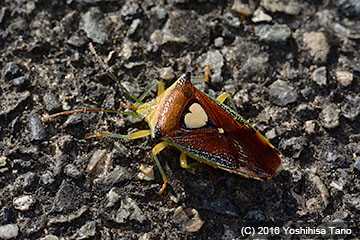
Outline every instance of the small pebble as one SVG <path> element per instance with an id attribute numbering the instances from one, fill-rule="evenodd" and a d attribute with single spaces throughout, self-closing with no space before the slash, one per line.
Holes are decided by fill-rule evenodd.
<path id="1" fill-rule="evenodd" d="M 150 11 L 152 16 L 157 16 L 155 17 L 159 20 L 163 20 L 166 19 L 167 14 L 166 10 L 158 5 L 157 5 L 153 7 L 152 7 Z"/>
<path id="2" fill-rule="evenodd" d="M 238 217 L 239 215 L 239 211 L 236 206 L 230 200 L 226 199 L 222 199 L 208 200 L 204 199 L 202 202 L 202 208 L 212 211 L 222 214 L 230 215 L 231 216 Z"/>
<path id="3" fill-rule="evenodd" d="M 34 203 L 35 200 L 34 199 L 31 195 L 24 195 L 16 198 L 14 198 L 13 202 L 14 208 L 19 210 L 21 211 L 25 211 L 29 210 L 30 206 Z"/>
<path id="4" fill-rule="evenodd" d="M 240 19 L 237 17 L 236 17 L 231 13 L 225 13 L 223 17 L 226 23 L 232 27 L 236 28 L 240 27 L 241 23 Z"/>
<path id="5" fill-rule="evenodd" d="M 222 68 L 224 64 L 224 60 L 223 56 L 219 50 L 210 50 L 210 51 L 206 53 L 206 58 L 204 62 L 205 65 L 207 65 L 211 66 L 212 69 L 211 80 L 214 83 L 219 83 L 223 82 L 223 79 L 221 75 L 222 73 Z"/>
<path id="6" fill-rule="evenodd" d="M 7 157 L 5 156 L 1 156 L 0 159 L 0 167 L 5 167 L 6 165 Z"/>
<path id="7" fill-rule="evenodd" d="M 184 206 L 179 206 L 181 207 L 176 208 L 174 214 L 174 221 L 176 221 L 177 225 L 182 225 L 185 231 L 190 232 L 198 232 L 201 228 L 205 222 L 201 219 L 197 210 L 196 209 L 188 208 L 185 209 Z"/>
<path id="8" fill-rule="evenodd" d="M 325 63 L 327 60 L 328 55 L 330 51 L 330 47 L 328 43 L 327 39 L 324 33 L 320 32 L 311 32 L 309 33 L 305 33 L 303 37 L 303 40 L 306 46 L 309 50 L 310 55 L 313 57 L 314 62 L 321 63 Z"/>
<path id="9" fill-rule="evenodd" d="M 272 128 L 272 129 L 268 131 L 265 133 L 265 137 L 270 140 L 276 137 L 276 132 L 275 128 Z"/>
<path id="10" fill-rule="evenodd" d="M 313 120 L 308 120 L 310 121 L 306 121 L 305 124 L 305 132 L 308 134 L 313 134 L 315 131 L 315 121 Z"/>
<path id="11" fill-rule="evenodd" d="M 254 23 L 263 22 L 268 22 L 272 21 L 272 17 L 264 12 L 261 8 L 257 8 L 259 9 L 256 9 L 253 15 L 252 20 Z"/>
<path id="12" fill-rule="evenodd" d="M 338 82 L 342 85 L 346 87 L 352 84 L 353 80 L 353 74 L 347 71 L 336 71 L 336 78 Z"/>
<path id="13" fill-rule="evenodd" d="M 131 178 L 131 175 L 129 171 L 125 167 L 117 166 L 116 166 L 112 172 L 111 172 L 103 179 L 102 183 L 108 186 L 112 186 L 118 183 L 122 182 Z"/>
<path id="14" fill-rule="evenodd" d="M 264 25 L 260 25 L 255 27 L 255 31 L 256 35 L 260 38 L 260 40 L 267 42 L 286 42 L 287 40 L 291 35 L 291 30 L 287 25 L 283 24 L 277 24 L 273 25 L 265 24 Z"/>
<path id="15" fill-rule="evenodd" d="M 140 169 L 141 172 L 137 173 L 139 174 L 137 175 L 140 180 L 151 181 L 153 181 L 155 179 L 153 166 L 148 166 L 144 164 L 141 164 Z"/>
<path id="16" fill-rule="evenodd" d="M 114 186 L 107 194 L 106 196 L 108 201 L 108 202 L 106 206 L 107 208 L 111 208 L 112 207 L 119 201 L 120 197 L 120 195 L 116 192 L 116 188 Z"/>
<path id="17" fill-rule="evenodd" d="M 123 19 L 127 22 L 131 22 L 134 18 L 135 16 L 141 12 L 141 9 L 138 3 L 134 1 L 126 1 L 125 4 L 123 4 L 121 11 L 121 15 Z"/>
<path id="18" fill-rule="evenodd" d="M 19 227 L 15 224 L 8 224 L 6 225 L 0 226 L 0 239 L 9 239 L 16 238 L 18 236 L 19 232 Z"/>
<path id="19" fill-rule="evenodd" d="M 109 38 L 107 29 L 105 25 L 105 21 L 103 17 L 103 14 L 99 8 L 95 7 L 92 7 L 82 16 L 81 21 L 81 25 L 82 31 L 83 29 L 87 36 L 89 38 L 96 43 L 101 44 L 105 43 L 108 39 Z"/>
<path id="20" fill-rule="evenodd" d="M 33 140 L 40 141 L 45 139 L 46 135 L 45 129 L 43 124 L 41 120 L 37 114 L 33 114 L 29 116 L 28 121 L 29 126 L 30 130 L 30 138 L 33 142 Z"/>
<path id="21" fill-rule="evenodd" d="M 327 74 L 326 67 L 324 66 L 317 69 L 313 72 L 312 77 L 313 81 L 314 81 L 320 86 L 326 86 L 327 82 Z"/>
<path id="22" fill-rule="evenodd" d="M 165 80 L 166 81 L 167 81 L 171 80 L 175 78 L 175 75 L 172 67 L 165 67 L 159 70 L 160 76 L 160 78 Z"/>
<path id="23" fill-rule="evenodd" d="M 133 35 L 141 24 L 141 20 L 137 18 L 138 19 L 134 19 L 131 24 L 127 32 L 126 36 L 129 37 Z"/>
<path id="24" fill-rule="evenodd" d="M 87 39 L 86 38 L 82 36 L 72 35 L 66 42 L 66 43 L 75 47 L 80 47 L 84 46 L 87 42 Z"/>
<path id="25" fill-rule="evenodd" d="M 69 164 L 64 167 L 64 173 L 68 176 L 75 179 L 79 179 L 80 178 L 82 174 L 81 173 L 76 167 L 76 166 L 72 164 Z"/>
<path id="26" fill-rule="evenodd" d="M 119 208 L 114 220 L 116 222 L 120 224 L 126 223 L 134 220 L 140 223 L 143 223 L 146 219 L 146 217 L 134 200 L 128 197 L 126 197 L 121 200 L 121 207 Z"/>
<path id="27" fill-rule="evenodd" d="M 344 190 L 343 189 L 343 184 L 341 182 L 334 180 L 330 183 L 330 186 L 340 191 Z"/>
<path id="28" fill-rule="evenodd" d="M 44 183 L 42 184 L 49 185 L 50 185 L 55 181 L 54 176 L 51 172 L 47 172 L 41 175 L 41 181 Z"/>
<path id="29" fill-rule="evenodd" d="M 50 93 L 45 93 L 45 94 L 43 98 L 44 103 L 45 107 L 45 108 L 48 112 L 52 112 L 61 110 L 62 105 L 61 104 L 58 100 L 56 96 L 54 94 Z"/>
<path id="30" fill-rule="evenodd" d="M 106 150 L 98 150 L 96 151 L 95 151 L 90 159 L 88 164 L 87 167 L 87 172 L 90 173 L 94 172 L 94 171 L 102 160 L 103 162 L 106 157 Z"/>
<path id="31" fill-rule="evenodd" d="M 214 41 L 214 43 L 215 47 L 219 48 L 223 47 L 224 43 L 224 39 L 221 37 L 217 37 Z"/>
<path id="32" fill-rule="evenodd" d="M 319 116 L 321 125 L 326 128 L 331 129 L 336 127 L 339 126 L 340 122 L 339 121 L 339 116 L 340 110 L 337 106 L 336 104 L 332 103 L 328 105 L 321 111 L 321 112 Z"/>
<path id="33" fill-rule="evenodd" d="M 95 236 L 96 232 L 96 222 L 94 221 L 88 221 L 73 235 L 73 239 L 79 239 L 77 240 L 84 239 L 88 239 Z"/>
<path id="34" fill-rule="evenodd" d="M 275 104 L 279 106 L 285 106 L 288 104 L 295 102 L 297 98 L 297 93 L 294 91 L 292 86 L 291 86 L 286 82 L 282 80 L 276 80 L 275 82 L 271 84 L 269 88 L 270 100 Z"/>
<path id="35" fill-rule="evenodd" d="M 248 16 L 252 15 L 253 11 L 248 4 L 242 3 L 241 0 L 234 0 L 234 2 L 231 8 L 231 10 L 239 14 L 244 16 Z"/>
<path id="36" fill-rule="evenodd" d="M 267 10 L 275 13 L 276 12 L 282 12 L 291 15 L 297 15 L 300 11 L 301 9 L 299 4 L 297 1 L 277 0 L 262 0 L 259 4 Z"/>
<path id="37" fill-rule="evenodd" d="M 353 121 L 359 116 L 360 112 L 360 95 L 358 94 L 353 93 L 346 96 L 346 100 L 345 104 L 342 109 L 343 115 L 343 116 L 352 121 Z"/>

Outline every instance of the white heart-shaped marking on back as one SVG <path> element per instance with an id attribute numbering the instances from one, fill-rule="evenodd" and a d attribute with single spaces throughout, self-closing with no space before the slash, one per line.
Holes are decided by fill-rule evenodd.
<path id="1" fill-rule="evenodd" d="M 201 105 L 197 103 L 193 103 L 189 108 L 189 110 L 190 112 L 185 115 L 184 118 L 184 122 L 187 128 L 200 128 L 206 125 L 208 120 L 208 117 L 205 111 L 201 106 Z"/>

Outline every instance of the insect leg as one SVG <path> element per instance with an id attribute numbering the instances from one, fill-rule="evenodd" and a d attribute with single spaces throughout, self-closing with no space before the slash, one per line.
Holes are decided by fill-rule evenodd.
<path id="1" fill-rule="evenodd" d="M 46 121 L 50 119 L 58 117 L 58 116 L 69 115 L 77 113 L 95 112 L 115 113 L 117 114 L 130 115 L 137 117 L 136 113 L 132 112 L 124 112 L 115 110 L 107 109 L 76 109 L 78 110 L 73 110 L 62 112 L 57 113 L 46 117 L 45 120 Z"/>
<path id="2" fill-rule="evenodd" d="M 200 166 L 200 164 L 198 163 L 188 164 L 187 161 L 187 156 L 185 152 L 181 152 L 180 159 L 180 166 L 183 168 L 196 168 Z"/>
<path id="3" fill-rule="evenodd" d="M 151 131 L 149 130 L 141 130 L 134 132 L 127 135 L 124 135 L 107 132 L 91 133 L 86 134 L 85 136 L 86 138 L 93 137 L 108 137 L 126 139 L 130 139 L 128 140 L 136 139 L 140 138 L 145 137 L 151 134 Z"/>
<path id="4" fill-rule="evenodd" d="M 158 86 L 157 96 L 161 95 L 164 91 L 165 90 L 164 87 L 164 83 L 162 81 L 158 81 L 154 83 L 139 97 L 139 100 L 143 101 L 145 98 L 151 91 L 154 87 Z"/>
<path id="5" fill-rule="evenodd" d="M 191 77 L 191 80 L 203 81 L 204 82 L 209 82 L 209 80 L 211 68 L 209 65 L 206 65 L 205 68 L 205 75 L 200 77 L 194 76 L 195 77 Z"/>
<path id="6" fill-rule="evenodd" d="M 156 155 L 169 145 L 169 143 L 164 141 L 156 145 L 155 146 L 152 150 L 152 154 L 156 164 L 159 170 L 163 180 L 163 184 L 162 187 L 158 193 L 160 195 L 162 194 L 165 189 L 167 185 L 168 181 L 167 177 L 162 167 L 161 166 L 160 162 L 157 157 Z"/>
<path id="7" fill-rule="evenodd" d="M 95 56 L 98 62 L 101 66 L 106 72 L 110 77 L 113 81 L 114 80 L 117 84 L 131 99 L 140 104 L 144 103 L 139 99 L 130 93 L 120 82 L 115 76 L 108 66 L 106 65 L 102 59 L 97 53 L 92 43 L 90 42 L 89 44 L 89 48 L 90 50 Z"/>
<path id="8" fill-rule="evenodd" d="M 229 100 L 231 105 L 234 110 L 234 111 L 238 113 L 236 106 L 233 100 L 231 95 L 228 93 L 224 93 L 222 94 L 216 98 L 219 102 L 224 103 L 224 102 L 228 97 L 228 101 Z"/>

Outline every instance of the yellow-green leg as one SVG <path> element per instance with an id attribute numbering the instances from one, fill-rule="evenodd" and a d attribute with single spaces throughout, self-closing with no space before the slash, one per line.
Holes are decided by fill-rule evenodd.
<path id="1" fill-rule="evenodd" d="M 199 163 L 195 163 L 189 164 L 187 162 L 187 156 L 186 152 L 181 152 L 180 159 L 180 166 L 183 168 L 196 168 L 200 166 L 200 164 Z"/>
<path id="2" fill-rule="evenodd" d="M 86 134 L 85 138 L 92 137 L 108 137 L 126 139 L 130 139 L 128 140 L 136 139 L 148 136 L 152 133 L 151 132 L 150 130 L 140 130 L 133 133 L 127 134 L 129 135 L 124 135 L 107 132 L 92 133 Z"/>
<path id="3" fill-rule="evenodd" d="M 156 164 L 160 172 L 161 176 L 163 180 L 163 184 L 162 187 L 158 193 L 160 195 L 162 194 L 165 189 L 167 185 L 168 181 L 167 177 L 160 163 L 160 162 L 157 157 L 157 154 L 160 152 L 169 145 L 169 143 L 164 141 L 156 145 L 155 146 L 152 150 L 152 154 Z"/>
<path id="4" fill-rule="evenodd" d="M 205 75 L 203 76 L 195 76 L 191 77 L 191 80 L 193 80 L 205 82 L 209 82 L 209 80 L 211 68 L 209 65 L 206 65 L 205 68 Z"/>
<path id="5" fill-rule="evenodd" d="M 146 96 L 148 96 L 152 89 L 157 86 L 158 87 L 157 96 L 161 95 L 165 90 L 164 83 L 162 81 L 158 81 L 156 82 L 149 87 L 139 98 L 142 102 L 144 100 Z"/>
<path id="6" fill-rule="evenodd" d="M 224 103 L 224 101 L 228 98 L 235 112 L 238 112 L 236 108 L 235 104 L 230 94 L 228 93 L 224 93 L 222 94 L 216 98 L 219 102 Z"/>

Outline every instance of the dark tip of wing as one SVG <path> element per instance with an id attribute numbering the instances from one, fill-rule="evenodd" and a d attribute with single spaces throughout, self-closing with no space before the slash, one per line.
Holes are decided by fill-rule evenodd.
<path id="1" fill-rule="evenodd" d="M 181 81 L 186 81 L 190 80 L 191 74 L 192 73 L 188 72 L 186 73 L 182 76 Z"/>

